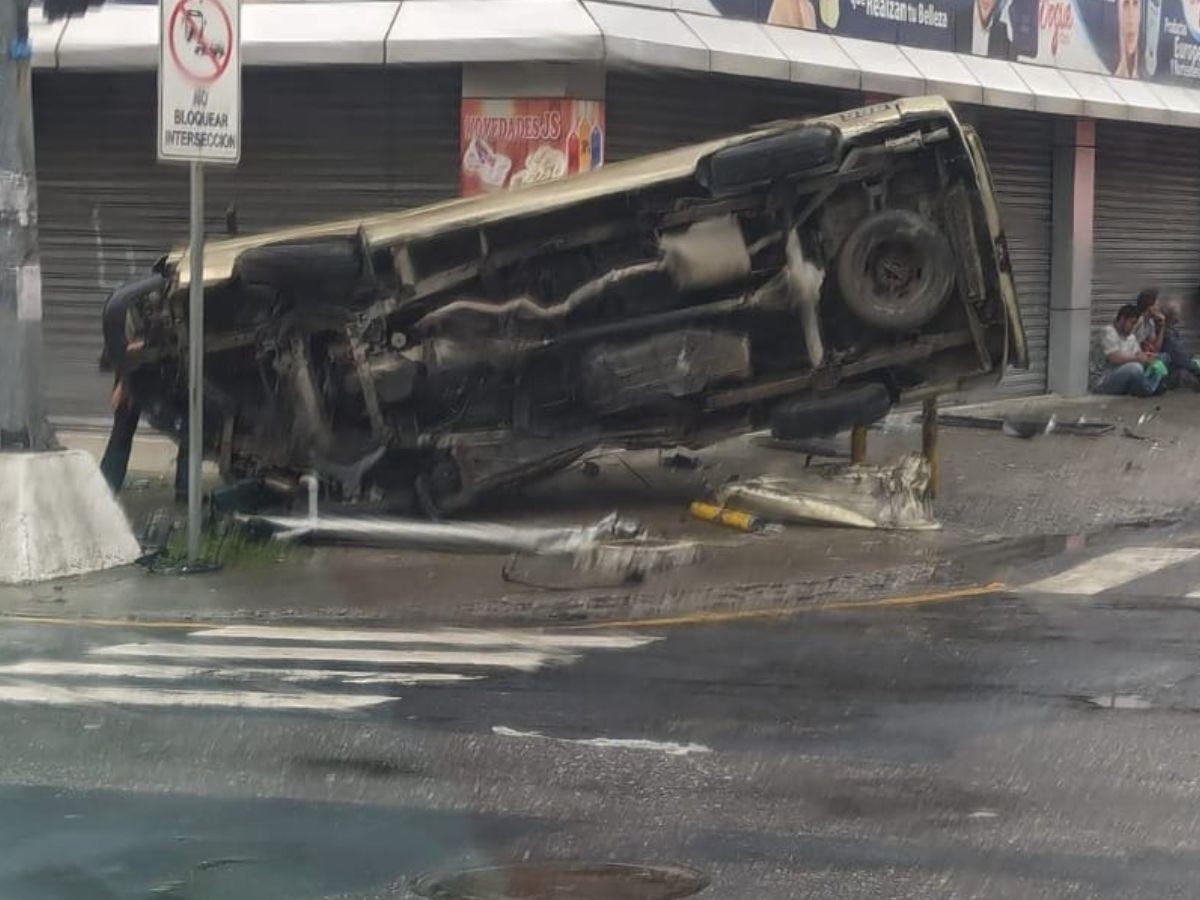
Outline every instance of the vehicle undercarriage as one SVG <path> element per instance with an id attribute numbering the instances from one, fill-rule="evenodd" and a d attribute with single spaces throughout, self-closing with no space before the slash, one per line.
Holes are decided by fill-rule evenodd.
<path id="1" fill-rule="evenodd" d="M 430 208 L 440 224 L 385 239 L 377 226 L 268 240 L 238 252 L 227 277 L 205 282 L 205 448 L 229 481 L 256 479 L 287 495 L 305 472 L 316 472 L 327 496 L 438 515 L 467 507 L 484 492 L 546 475 L 601 444 L 640 447 L 697 446 L 749 429 L 769 426 L 783 439 L 825 434 L 882 417 L 893 404 L 992 378 L 1023 352 L 1003 243 L 982 158 L 940 100 L 905 114 L 898 103 L 809 122 L 780 124 L 697 152 L 697 164 L 657 179 L 604 171 L 614 190 L 531 187 L 502 198 Z M 106 355 L 151 423 L 180 437 L 186 422 L 187 294 L 179 258 L 163 261 L 155 275 L 114 293 L 105 311 Z M 653 167 L 652 157 L 628 164 L 630 173 Z"/>

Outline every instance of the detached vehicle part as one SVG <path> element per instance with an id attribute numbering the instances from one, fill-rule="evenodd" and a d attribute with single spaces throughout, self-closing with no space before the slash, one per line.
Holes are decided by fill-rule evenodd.
<path id="1" fill-rule="evenodd" d="M 634 447 L 695 447 L 767 424 L 783 439 L 811 438 L 877 420 L 893 405 L 996 380 L 1007 365 L 1025 366 L 1026 348 L 995 197 L 979 139 L 937 97 L 906 99 L 810 120 L 774 123 L 750 132 L 613 165 L 573 178 L 423 208 L 208 243 L 205 252 L 205 450 L 231 484 L 255 478 L 281 496 L 297 495 L 300 475 L 316 471 L 326 496 L 434 516 L 466 507 L 484 492 L 545 476 L 601 444 Z M 104 313 L 105 361 L 117 371 L 129 409 L 181 440 L 185 417 L 189 259 L 179 250 L 163 258 L 152 276 L 114 291 Z"/>

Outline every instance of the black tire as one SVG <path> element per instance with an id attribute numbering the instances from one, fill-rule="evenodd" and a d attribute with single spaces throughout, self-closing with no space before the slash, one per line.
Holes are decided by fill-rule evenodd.
<path id="1" fill-rule="evenodd" d="M 718 150 L 709 158 L 705 180 L 710 191 L 717 195 L 731 194 L 781 178 L 798 175 L 833 162 L 836 157 L 838 142 L 835 132 L 825 126 L 813 125 Z"/>
<path id="2" fill-rule="evenodd" d="M 284 293 L 298 296 L 343 298 L 355 289 L 363 275 L 362 257 L 357 242 L 346 240 L 325 240 L 275 244 L 248 250 L 238 257 L 234 270 L 234 275 L 246 284 L 270 286 Z"/>
<path id="3" fill-rule="evenodd" d="M 945 304 L 955 277 L 953 253 L 945 236 L 929 219 L 913 211 L 893 209 L 876 212 L 864 219 L 844 242 L 837 264 L 838 287 L 848 308 L 861 321 L 884 330 L 899 332 L 915 330 L 934 317 Z"/>
<path id="4" fill-rule="evenodd" d="M 817 398 L 799 398 L 782 402 L 773 411 L 771 417 L 771 429 L 774 437 L 781 440 L 800 440 L 833 435 L 859 425 L 868 425 L 884 417 L 891 410 L 892 400 L 887 388 L 880 384 L 869 384 Z"/>

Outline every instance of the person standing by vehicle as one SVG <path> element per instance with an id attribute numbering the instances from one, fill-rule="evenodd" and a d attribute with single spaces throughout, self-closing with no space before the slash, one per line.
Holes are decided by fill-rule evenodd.
<path id="1" fill-rule="evenodd" d="M 1156 353 L 1142 349 L 1133 331 L 1141 318 L 1137 305 L 1127 304 L 1119 308 L 1112 324 L 1105 326 L 1098 335 L 1098 352 L 1093 354 L 1092 390 L 1098 394 L 1149 397 L 1156 393 L 1161 381 L 1161 375 L 1153 376 L 1149 373 L 1149 367 L 1158 362 Z"/>

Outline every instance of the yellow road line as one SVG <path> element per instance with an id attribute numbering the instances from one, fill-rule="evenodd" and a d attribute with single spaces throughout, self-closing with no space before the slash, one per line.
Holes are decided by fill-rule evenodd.
<path id="1" fill-rule="evenodd" d="M 718 612 L 698 612 L 669 617 L 609 621 L 578 626 L 584 629 L 652 627 L 717 623 L 744 620 L 786 617 L 806 613 L 865 608 L 898 607 L 948 602 L 999 593 L 1008 588 L 1002 581 L 990 583 L 942 592 L 854 601 L 845 601 L 753 610 Z"/>
<path id="2" fill-rule="evenodd" d="M 948 602 L 998 593 L 1008 589 L 1003 582 L 968 587 L 942 592 L 863 600 L 812 604 L 751 610 L 720 612 L 697 612 L 668 617 L 607 621 L 575 626 L 578 629 L 628 628 L 701 624 L 783 617 L 807 613 L 864 608 L 899 607 Z M 230 624 L 235 620 L 198 620 L 190 621 L 115 619 L 40 615 L 17 613 L 0 613 L 0 623 L 39 624 L 103 628 L 199 630 Z"/>

